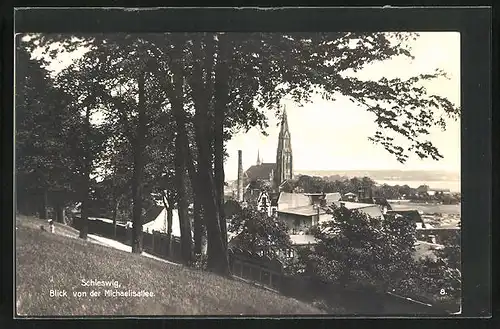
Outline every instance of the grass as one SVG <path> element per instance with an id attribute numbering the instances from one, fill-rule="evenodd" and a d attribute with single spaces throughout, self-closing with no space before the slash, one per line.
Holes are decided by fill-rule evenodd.
<path id="1" fill-rule="evenodd" d="M 166 263 L 135 254 L 129 253 L 78 239 L 78 232 L 72 228 L 57 224 L 55 234 L 40 230 L 40 225 L 48 226 L 46 222 L 28 217 L 16 219 L 16 297 L 17 315 L 22 316 L 80 316 L 91 315 L 95 316 L 178 315 L 251 315 L 320 314 L 324 312 L 309 304 L 252 286 L 246 283 L 221 277 L 214 274 L 191 269 Z M 146 291 L 154 293 L 153 297 L 103 297 L 104 291 L 111 288 L 82 286 L 82 279 L 87 280 L 117 281 L 122 286 L 116 290 Z M 68 297 L 50 297 L 50 290 L 65 290 Z M 82 297 L 73 296 L 74 291 L 86 292 L 88 296 Z M 90 290 L 101 291 L 101 296 L 90 296 Z"/>

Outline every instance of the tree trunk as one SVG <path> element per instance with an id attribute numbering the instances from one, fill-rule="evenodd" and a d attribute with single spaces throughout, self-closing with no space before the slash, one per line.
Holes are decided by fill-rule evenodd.
<path id="1" fill-rule="evenodd" d="M 214 135 L 215 151 L 214 160 L 215 177 L 219 215 L 219 223 L 222 237 L 224 244 L 224 248 L 227 249 L 227 226 L 224 211 L 224 183 L 225 179 L 224 170 L 224 121 L 227 110 L 227 106 L 229 99 L 229 88 L 228 84 L 229 78 L 229 62 L 232 56 L 232 46 L 227 34 L 224 34 L 219 36 L 219 58 L 216 66 L 215 85 L 215 97 L 216 101 L 215 106 Z"/>
<path id="2" fill-rule="evenodd" d="M 193 221 L 194 229 L 193 227 L 194 235 L 194 254 L 199 255 L 203 253 L 202 246 L 203 248 L 203 239 L 204 233 L 202 219 L 201 215 L 202 209 L 200 202 L 200 201 L 195 199 L 194 203 L 193 214 L 194 219 Z"/>
<path id="3" fill-rule="evenodd" d="M 147 125 L 145 97 L 145 73 L 141 71 L 138 77 L 139 102 L 138 105 L 138 124 L 134 144 L 134 169 L 132 182 L 133 196 L 133 209 L 132 220 L 133 224 L 132 231 L 132 253 L 142 253 L 142 244 L 143 240 L 142 227 L 143 226 L 142 219 L 143 187 L 144 155 L 145 142 Z"/>
<path id="4" fill-rule="evenodd" d="M 200 38 L 196 38 L 193 42 L 193 51 L 196 59 L 192 75 L 191 86 L 195 103 L 195 116 L 194 120 L 196 144 L 198 151 L 198 167 L 199 187 L 197 191 L 200 195 L 196 196 L 202 200 L 207 232 L 207 256 L 208 254 L 207 265 L 208 269 L 222 275 L 229 275 L 229 264 L 227 254 L 226 244 L 221 233 L 220 219 L 218 205 L 219 204 L 216 184 L 213 175 L 213 169 L 211 160 L 213 153 L 210 146 L 208 122 L 209 100 L 203 79 L 202 68 L 200 62 L 202 58 Z"/>
<path id="5" fill-rule="evenodd" d="M 115 196 L 114 208 L 113 213 L 113 225 L 114 229 L 113 234 L 115 241 L 117 238 L 117 217 L 119 208 L 120 200 Z"/>
<path id="6" fill-rule="evenodd" d="M 81 209 L 81 227 L 79 237 L 86 241 L 89 229 L 89 219 L 88 221 L 90 202 L 90 177 L 92 169 L 92 155 L 90 149 L 89 142 L 86 138 L 83 143 L 83 166 L 82 185 L 82 189 L 81 196 L 82 194 Z M 91 127 L 90 118 L 91 114 L 91 110 L 90 106 L 87 106 L 85 120 L 86 136 L 90 136 L 92 132 Z"/>
<path id="7" fill-rule="evenodd" d="M 81 226 L 80 230 L 79 237 L 86 241 L 89 229 L 89 222 L 88 218 L 89 214 L 89 205 L 90 199 L 89 201 L 90 179 L 90 174 L 87 168 L 86 170 L 83 179 L 82 193 L 83 195 L 81 203 Z"/>
<path id="8" fill-rule="evenodd" d="M 173 87 L 171 91 L 171 102 L 172 110 L 176 123 L 177 132 L 175 140 L 175 184 L 177 192 L 177 205 L 181 235 L 181 250 L 183 262 L 189 263 L 192 259 L 192 244 L 191 227 L 188 215 L 186 191 L 186 161 L 185 146 L 188 145 L 186 126 L 186 120 L 182 101 L 183 97 L 183 89 L 184 77 L 182 63 L 182 49 L 183 45 L 181 42 L 177 42 L 174 49 L 171 64 L 173 76 Z"/>
<path id="9" fill-rule="evenodd" d="M 192 259 L 192 244 L 191 227 L 188 212 L 188 208 L 186 190 L 186 171 L 184 155 L 182 143 L 182 138 L 178 133 L 175 144 L 176 151 L 175 158 L 175 171 L 176 173 L 175 178 L 177 194 L 177 206 L 179 221 L 179 225 L 181 233 L 181 250 L 182 258 L 185 263 L 189 263 Z"/>
<path id="10" fill-rule="evenodd" d="M 171 193 L 168 193 L 169 195 L 163 191 L 162 192 L 163 198 L 162 196 L 163 203 L 167 213 L 167 226 L 166 230 L 167 238 L 167 255 L 172 258 L 172 234 L 173 212 L 173 206 L 175 202 L 174 198 L 171 195 Z"/>
<path id="11" fill-rule="evenodd" d="M 173 213 L 173 209 L 174 208 L 171 207 L 167 208 L 167 234 L 168 238 L 167 242 L 168 248 L 168 252 L 169 256 L 173 256 L 172 253 L 172 233 Z"/>
<path id="12" fill-rule="evenodd" d="M 63 205 L 59 202 L 57 202 L 54 207 L 55 219 L 56 222 L 60 223 L 65 224 L 64 215 L 64 209 Z"/>

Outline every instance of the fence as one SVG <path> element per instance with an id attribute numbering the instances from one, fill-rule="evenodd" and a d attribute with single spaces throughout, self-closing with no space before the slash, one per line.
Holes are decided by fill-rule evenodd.
<path id="1" fill-rule="evenodd" d="M 169 242 L 168 235 L 166 234 L 155 231 L 150 233 L 143 232 L 143 250 L 153 255 L 157 256 L 161 258 L 168 259 L 176 261 L 181 261 L 181 249 L 180 238 L 175 236 L 171 237 L 170 244 Z"/>
<path id="2" fill-rule="evenodd" d="M 160 232 L 153 231 L 152 233 L 143 232 L 143 250 L 146 252 L 164 259 L 179 261 L 181 260 L 181 256 L 180 241 L 179 237 L 172 236 L 169 247 L 168 235 Z M 113 223 L 103 221 L 98 219 L 88 220 L 88 233 L 97 235 L 116 240 L 125 244 L 131 246 L 131 229 L 122 224 L 116 224 L 116 237 L 114 233 L 115 229 Z M 80 216 L 73 219 L 73 227 L 79 230 L 82 225 Z"/>
<path id="3" fill-rule="evenodd" d="M 281 287 L 281 280 L 283 276 L 283 265 L 279 260 L 273 259 L 265 255 L 260 255 L 237 248 L 228 249 L 228 254 L 229 262 L 233 276 L 254 282 L 264 286 L 265 287 L 278 291 Z"/>
<path id="4" fill-rule="evenodd" d="M 354 314 L 371 315 L 424 315 L 437 314 L 444 315 L 448 313 L 446 309 L 392 293 L 384 293 L 366 289 L 348 289 L 330 282 L 326 282 L 307 276 L 291 276 L 285 275 L 283 265 L 279 260 L 255 254 L 233 247 L 229 252 L 229 261 L 233 276 L 249 281 L 288 296 L 309 301 L 321 299 L 332 305 L 340 305 L 345 308 L 347 312 Z"/>

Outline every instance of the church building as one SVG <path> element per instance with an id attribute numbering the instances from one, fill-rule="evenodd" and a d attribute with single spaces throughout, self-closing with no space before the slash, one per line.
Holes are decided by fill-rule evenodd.
<path id="1" fill-rule="evenodd" d="M 267 163 L 263 162 L 258 152 L 257 159 L 256 164 L 247 169 L 243 174 L 243 178 L 246 188 L 246 192 L 253 192 L 253 190 L 257 190 L 259 194 L 263 188 L 276 193 L 280 191 L 280 186 L 288 180 L 293 178 L 293 161 L 291 141 L 291 137 L 288 124 L 286 110 L 285 110 L 282 117 L 280 130 L 278 140 L 276 159 L 276 163 Z"/>

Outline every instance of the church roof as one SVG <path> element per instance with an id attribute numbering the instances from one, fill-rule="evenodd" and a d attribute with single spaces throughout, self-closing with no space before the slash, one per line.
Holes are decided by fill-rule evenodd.
<path id="1" fill-rule="evenodd" d="M 271 172 L 276 169 L 276 164 L 274 163 L 263 163 L 259 165 L 254 165 L 249 168 L 248 169 L 245 173 L 245 175 L 248 179 L 253 180 L 269 180 Z"/>

